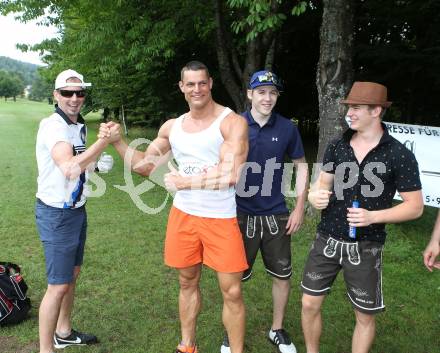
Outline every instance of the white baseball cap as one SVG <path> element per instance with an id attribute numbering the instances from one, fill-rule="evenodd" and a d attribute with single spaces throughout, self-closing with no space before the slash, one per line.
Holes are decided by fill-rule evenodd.
<path id="1" fill-rule="evenodd" d="M 62 71 L 57 77 L 55 81 L 55 89 L 59 89 L 67 86 L 80 87 L 87 88 L 85 87 L 89 87 L 93 84 L 84 82 L 83 75 L 82 75 L 75 71 L 71 69 L 67 69 L 69 70 Z M 71 78 L 76 78 L 80 80 L 82 82 L 66 82 Z"/>

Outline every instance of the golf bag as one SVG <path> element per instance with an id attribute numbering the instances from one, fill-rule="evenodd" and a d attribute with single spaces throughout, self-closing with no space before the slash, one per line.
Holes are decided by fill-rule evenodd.
<path id="1" fill-rule="evenodd" d="M 30 299 L 26 295 L 28 287 L 20 273 L 21 271 L 19 266 L 15 264 L 6 262 L 0 262 L 0 325 L 11 324 L 15 324 L 24 320 L 27 316 L 27 314 L 31 307 Z"/>

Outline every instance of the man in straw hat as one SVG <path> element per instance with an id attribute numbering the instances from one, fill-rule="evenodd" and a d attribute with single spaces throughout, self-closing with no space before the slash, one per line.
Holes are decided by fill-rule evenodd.
<path id="1" fill-rule="evenodd" d="M 374 340 L 375 334 L 375 314 L 384 310 L 382 291 L 382 251 L 386 237 L 385 224 L 402 222 L 420 217 L 423 211 L 423 203 L 417 162 L 413 154 L 399 142 L 388 134 L 387 128 L 380 120 L 391 103 L 387 99 L 387 88 L 380 84 L 369 82 L 355 82 L 346 100 L 340 102 L 348 106 L 347 116 L 349 127 L 342 137 L 331 142 L 325 151 L 322 170 L 313 186 L 308 198 L 313 206 L 322 211 L 321 220 L 317 228 L 317 235 L 307 259 L 301 284 L 303 293 L 302 304 L 302 324 L 308 353 L 318 353 L 322 326 L 321 317 L 321 308 L 323 301 L 338 273 L 342 269 L 349 299 L 354 309 L 356 320 L 352 341 L 352 353 L 368 352 Z M 393 206 L 392 201 L 397 189 L 404 202 Z"/>

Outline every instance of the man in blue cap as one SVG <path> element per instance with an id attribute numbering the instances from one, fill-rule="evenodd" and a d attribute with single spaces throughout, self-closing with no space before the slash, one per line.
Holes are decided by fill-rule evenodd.
<path id="1" fill-rule="evenodd" d="M 301 138 L 297 126 L 290 120 L 273 111 L 283 86 L 275 73 L 264 70 L 253 73 L 250 80 L 247 95 L 251 103 L 251 109 L 241 114 L 247 119 L 249 135 L 249 151 L 246 165 L 237 188 L 237 217 L 242 234 L 249 268 L 243 275 L 243 282 L 251 277 L 252 269 L 258 250 L 260 250 L 266 270 L 273 278 L 272 292 L 273 304 L 273 321 L 268 333 L 269 340 L 276 345 L 281 353 L 296 353 L 296 349 L 288 334 L 283 328 L 283 321 L 290 291 L 290 278 L 292 273 L 290 235 L 298 231 L 303 222 L 308 170 Z M 293 164 L 296 169 L 296 189 L 297 201 L 293 211 L 289 212 L 285 200 L 284 184 L 292 174 Z M 221 353 L 230 353 L 226 336 L 221 348 Z M 294 162 L 285 164 L 286 157 Z"/>

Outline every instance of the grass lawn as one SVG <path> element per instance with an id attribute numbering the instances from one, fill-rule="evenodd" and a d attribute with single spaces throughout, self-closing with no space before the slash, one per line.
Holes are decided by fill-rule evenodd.
<path id="1" fill-rule="evenodd" d="M 180 337 L 177 303 L 178 289 L 176 272 L 164 266 L 162 256 L 165 229 L 170 200 L 163 211 L 155 215 L 145 214 L 136 208 L 128 194 L 113 186 L 124 185 L 122 162 L 112 148 L 107 151 L 115 156 L 115 166 L 109 174 L 100 174 L 106 185 L 106 192 L 102 197 L 90 199 L 88 203 L 89 229 L 83 271 L 78 284 L 73 319 L 74 327 L 98 335 L 102 344 L 84 348 L 68 348 L 66 352 L 111 353 L 171 353 Z M 38 352 L 38 306 L 46 288 L 43 254 L 34 220 L 36 181 L 35 140 L 39 119 L 49 115 L 53 108 L 45 103 L 0 101 L 0 261 L 10 261 L 20 264 L 29 287 L 29 294 L 33 304 L 30 319 L 19 325 L 11 327 L 0 327 L 0 353 L 25 352 Z M 426 208 L 423 217 L 417 221 L 388 226 L 389 235 L 384 254 L 384 295 L 387 311 L 377 316 L 377 336 L 372 353 L 440 353 L 440 271 L 431 274 L 423 267 L 421 254 L 429 238 L 436 212 L 435 208 Z M 265 336 L 271 322 L 271 282 L 258 258 L 253 279 L 244 285 L 244 293 L 247 309 L 246 353 L 277 352 Z M 321 352 L 332 353 L 350 352 L 354 315 L 345 293 L 342 278 L 338 278 L 323 308 L 324 323 Z M 217 353 L 223 336 L 221 320 L 221 299 L 215 275 L 211 270 L 205 269 L 202 276 L 203 308 L 198 323 L 198 340 L 201 353 Z M 299 352 L 305 352 L 300 322 L 300 297 L 299 284 L 306 256 L 315 232 L 317 219 L 308 218 L 302 229 L 292 240 L 294 275 L 292 279 L 292 291 L 284 327 L 290 332 Z M 151 207 L 161 205 L 167 193 L 158 185 L 143 195 L 143 200 Z M 89 143 L 95 138 L 98 114 L 90 114 L 86 119 L 89 123 Z M 136 185 L 142 182 L 142 177 L 133 177 Z M 151 138 L 154 132 L 149 130 L 146 136 Z"/>

